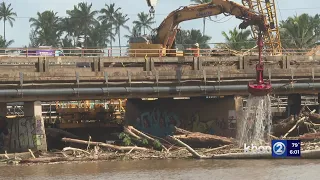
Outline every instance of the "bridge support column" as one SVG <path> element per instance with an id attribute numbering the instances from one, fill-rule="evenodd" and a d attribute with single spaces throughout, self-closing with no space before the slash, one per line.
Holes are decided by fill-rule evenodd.
<path id="1" fill-rule="evenodd" d="M 42 106 L 40 101 L 37 101 L 33 102 L 24 102 L 24 116 L 42 116 Z"/>
<path id="2" fill-rule="evenodd" d="M 293 115 L 295 116 L 298 115 L 301 109 L 301 95 L 299 94 L 291 94 L 288 96 L 287 113 L 288 116 Z"/>
<path id="3" fill-rule="evenodd" d="M 33 131 L 32 137 L 28 137 L 32 139 L 34 147 L 32 149 L 44 151 L 47 151 L 47 146 L 45 130 L 43 117 L 42 116 L 42 106 L 40 101 L 37 101 L 33 102 L 24 102 L 24 112 L 25 120 L 32 121 L 32 125 Z"/>
<path id="4" fill-rule="evenodd" d="M 92 71 L 95 72 L 100 72 L 101 71 L 101 67 L 100 58 L 94 58 L 92 64 Z"/>
<path id="5" fill-rule="evenodd" d="M 0 117 L 6 117 L 8 111 L 7 110 L 7 103 L 1 102 L 0 105 Z"/>

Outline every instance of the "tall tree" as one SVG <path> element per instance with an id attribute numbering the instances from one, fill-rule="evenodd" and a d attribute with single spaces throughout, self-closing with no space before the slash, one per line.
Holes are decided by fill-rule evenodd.
<path id="1" fill-rule="evenodd" d="M 98 23 L 99 22 L 95 19 L 95 15 L 99 12 L 97 11 L 92 10 L 92 3 L 90 4 L 82 2 L 75 6 L 74 5 L 74 9 L 70 11 L 67 11 L 67 13 L 71 18 L 72 21 L 78 25 L 74 28 L 79 28 L 80 32 L 84 35 L 84 46 L 87 47 L 88 35 L 89 32 L 92 27 Z"/>
<path id="2" fill-rule="evenodd" d="M 36 37 L 38 45 L 55 46 L 59 46 L 60 44 L 60 38 L 62 34 L 61 25 L 61 19 L 58 17 L 56 12 L 50 11 L 45 11 L 41 13 L 39 11 L 37 14 L 37 18 L 31 18 L 29 19 L 30 25 L 30 27 L 34 28 L 35 37 Z"/>
<path id="3" fill-rule="evenodd" d="M 125 15 L 120 12 L 119 12 L 115 14 L 115 24 L 116 34 L 118 34 L 118 40 L 120 51 L 120 57 L 121 55 L 121 36 L 120 29 L 123 28 L 129 31 L 129 27 L 125 24 L 129 21 L 130 18 L 127 17 L 127 14 L 125 14 Z"/>
<path id="4" fill-rule="evenodd" d="M 34 48 L 38 47 L 39 45 L 38 36 L 37 38 L 37 33 L 33 28 L 29 34 L 29 41 L 30 39 L 29 47 Z"/>
<path id="5" fill-rule="evenodd" d="M 107 42 L 108 44 L 110 40 L 109 37 L 111 32 L 112 34 L 112 24 L 104 24 L 99 22 L 95 25 L 97 26 L 91 27 L 91 28 L 89 32 L 89 36 L 88 43 L 89 46 L 94 47 L 104 48 L 107 46 Z"/>
<path id="6" fill-rule="evenodd" d="M 0 48 L 7 48 L 8 47 L 14 43 L 14 40 L 6 41 L 0 34 Z"/>
<path id="7" fill-rule="evenodd" d="M 203 4 L 212 2 L 212 0 L 191 0 L 191 2 L 193 2 L 197 4 Z M 202 34 L 205 35 L 206 21 L 206 17 L 204 17 L 203 20 L 203 30 Z"/>
<path id="8" fill-rule="evenodd" d="M 134 37 L 138 37 L 139 36 L 139 32 L 137 27 L 135 26 L 133 26 L 131 30 L 129 30 L 130 35 L 126 35 L 123 37 L 130 39 L 128 38 Z"/>
<path id="9" fill-rule="evenodd" d="M 143 32 L 145 36 L 146 35 L 146 31 L 148 28 L 148 30 L 152 29 L 151 25 L 155 23 L 154 18 L 149 16 L 149 15 L 143 12 L 140 12 L 138 15 L 138 20 L 134 21 L 133 22 L 133 23 L 137 28 L 139 31 L 140 33 L 143 28 Z"/>
<path id="10" fill-rule="evenodd" d="M 320 19 L 319 15 L 311 16 L 307 14 L 301 14 L 300 16 L 294 15 L 296 16 L 290 17 L 286 20 L 280 22 L 280 31 L 282 44 L 284 48 L 304 49 L 309 48 L 315 45 L 315 44 L 320 38 L 320 31 L 319 33 L 320 25 Z"/>
<path id="11" fill-rule="evenodd" d="M 256 43 L 251 37 L 251 31 L 247 29 L 248 30 L 239 30 L 235 27 L 234 29 L 229 31 L 228 33 L 224 31 L 223 30 L 222 34 L 226 40 L 226 44 L 220 45 L 220 48 L 227 48 L 235 50 L 248 49 L 253 48 L 256 44 Z"/>
<path id="12" fill-rule="evenodd" d="M 70 45 L 69 46 L 68 48 L 72 47 L 76 47 L 75 46 L 78 40 L 78 35 L 79 37 L 80 33 L 79 29 L 78 29 L 75 21 L 70 17 L 66 17 L 61 20 L 61 30 L 65 32 L 65 37 L 63 39 L 64 44 L 63 46 L 66 47 L 68 47 L 64 45 Z M 68 42 L 70 42 L 71 39 L 71 44 Z M 68 43 L 66 43 L 67 41 Z"/>
<path id="13" fill-rule="evenodd" d="M 0 20 L 3 20 L 4 24 L 4 33 L 3 37 L 5 41 L 6 39 L 6 22 L 7 20 L 12 28 L 13 26 L 13 22 L 15 21 L 15 17 L 18 15 L 14 12 L 13 13 L 13 8 L 11 7 L 11 3 L 7 6 L 5 2 L 2 2 L 0 5 Z"/>
<path id="14" fill-rule="evenodd" d="M 115 7 L 115 3 L 113 3 L 109 5 L 107 4 L 105 4 L 106 7 L 101 9 L 100 12 L 102 15 L 101 14 L 98 18 L 98 20 L 102 21 L 102 23 L 110 23 L 114 25 L 117 23 L 115 23 L 116 21 L 116 17 L 115 17 L 117 13 L 121 10 L 121 8 L 117 8 Z M 112 49 L 112 43 L 114 40 L 114 36 L 111 36 L 113 34 L 110 34 L 111 37 L 110 38 L 110 45 Z M 114 34 L 116 34 L 115 32 Z"/>
<path id="15" fill-rule="evenodd" d="M 192 47 L 195 43 L 198 43 L 200 48 L 203 49 L 210 48 L 210 45 L 209 47 L 208 43 L 211 38 L 212 37 L 207 36 L 202 34 L 200 30 L 197 30 L 194 29 L 190 30 L 182 30 L 178 31 L 176 38 L 176 44 L 180 44 L 184 46 L 184 48 L 188 48 Z"/>

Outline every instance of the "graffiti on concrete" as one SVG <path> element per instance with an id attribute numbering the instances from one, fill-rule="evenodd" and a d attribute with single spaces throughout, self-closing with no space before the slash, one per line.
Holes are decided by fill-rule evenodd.
<path id="1" fill-rule="evenodd" d="M 152 111 L 148 111 L 141 113 L 139 117 L 136 118 L 136 127 L 141 130 L 147 133 L 158 136 L 162 136 L 171 135 L 173 131 L 174 126 L 179 127 L 181 123 L 178 116 L 172 112 L 166 111 L 162 111 L 158 109 L 153 109 Z"/>
<path id="2" fill-rule="evenodd" d="M 206 133 L 211 134 L 216 134 L 222 130 L 224 130 L 228 128 L 228 125 L 225 119 L 223 118 L 216 118 L 212 120 L 211 120 L 200 118 L 200 114 L 198 112 L 193 114 L 189 121 L 184 128 L 191 131 L 196 132 Z"/>
<path id="3" fill-rule="evenodd" d="M 1 148 L 0 146 L 0 150 L 7 150 L 16 152 L 21 151 L 26 151 L 29 149 L 41 149 L 41 146 L 46 146 L 45 133 L 43 122 L 41 119 L 41 117 L 37 118 L 33 117 L 22 117 L 18 118 L 6 119 L 3 118 L 4 121 L 6 121 L 6 125 L 8 132 L 6 136 L 5 134 L 5 138 L 2 138 L 2 142 L 3 146 Z M 1 143 L 1 137 L 0 139 L 0 145 Z"/>

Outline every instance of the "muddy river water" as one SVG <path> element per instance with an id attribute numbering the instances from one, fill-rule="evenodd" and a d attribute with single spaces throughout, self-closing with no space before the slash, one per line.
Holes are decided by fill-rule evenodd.
<path id="1" fill-rule="evenodd" d="M 101 162 L 69 163 L 59 164 L 11 166 L 0 166 L 0 179 L 27 179 L 38 180 L 79 179 L 83 180 L 102 179 L 122 180 L 126 179 L 135 180 L 151 180 L 155 179 L 182 180 L 210 180 L 216 179 L 237 180 L 235 179 L 244 180 L 263 179 L 267 180 L 281 179 L 288 180 L 301 179 L 308 180 L 319 179 L 320 160 L 303 160 L 288 159 L 284 160 L 157 160 L 135 161 Z"/>

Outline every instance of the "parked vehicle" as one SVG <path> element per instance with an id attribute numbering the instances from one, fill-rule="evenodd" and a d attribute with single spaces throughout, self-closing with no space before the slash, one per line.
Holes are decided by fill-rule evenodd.
<path id="1" fill-rule="evenodd" d="M 51 46 L 39 46 L 39 49 L 31 50 L 24 50 L 20 52 L 21 55 L 28 56 L 55 56 L 53 57 L 61 56 L 65 56 L 63 52 L 63 50 L 53 50 Z"/>

